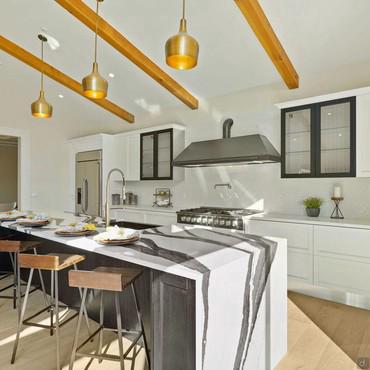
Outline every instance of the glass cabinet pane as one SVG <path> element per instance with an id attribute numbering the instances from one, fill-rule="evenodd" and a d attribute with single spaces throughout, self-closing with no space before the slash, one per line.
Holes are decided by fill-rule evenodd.
<path id="1" fill-rule="evenodd" d="M 150 178 L 154 176 L 154 135 L 143 135 L 142 138 L 142 177 L 145 178 Z"/>
<path id="2" fill-rule="evenodd" d="M 302 175 L 311 173 L 311 108 L 299 110 L 285 113 L 285 174 L 297 174 Z"/>
<path id="3" fill-rule="evenodd" d="M 158 177 L 171 177 L 171 132 L 164 132 L 158 134 Z"/>
<path id="4" fill-rule="evenodd" d="M 323 174 L 350 173 L 351 152 L 351 106 L 350 102 L 345 102 L 337 104 L 321 106 L 320 111 L 320 159 L 321 173 Z"/>

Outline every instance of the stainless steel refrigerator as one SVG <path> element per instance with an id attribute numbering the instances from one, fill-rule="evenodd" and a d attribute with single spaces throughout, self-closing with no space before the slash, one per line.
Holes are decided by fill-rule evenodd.
<path id="1" fill-rule="evenodd" d="M 98 150 L 94 151 L 81 152 L 76 154 L 76 199 L 75 210 L 76 214 L 86 214 L 92 216 L 102 216 L 102 151 Z"/>

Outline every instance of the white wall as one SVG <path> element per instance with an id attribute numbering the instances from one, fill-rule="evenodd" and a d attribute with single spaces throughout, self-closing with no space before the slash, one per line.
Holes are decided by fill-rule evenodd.
<path id="1" fill-rule="evenodd" d="M 167 185 L 173 189 L 175 206 L 184 207 L 207 205 L 242 207 L 252 206 L 257 202 L 259 206 L 263 202 L 266 210 L 273 211 L 300 214 L 304 212 L 302 201 L 306 196 L 318 196 L 326 200 L 321 210 L 324 215 L 330 215 L 333 206 L 330 200 L 334 183 L 343 186 L 345 200 L 341 206 L 345 217 L 370 217 L 370 179 L 343 178 L 339 179 L 280 179 L 280 164 L 252 165 L 251 166 L 187 169 L 185 182 L 178 184 L 164 182 L 161 186 Z M 222 120 L 229 117 L 235 119 L 231 134 L 235 136 L 256 133 L 261 133 L 267 136 L 279 150 L 280 146 L 280 111 L 273 105 L 278 102 L 370 85 L 369 65 L 362 65 L 354 67 L 348 67 L 338 71 L 328 71 L 322 75 L 308 76 L 301 82 L 301 89 L 289 91 L 281 84 L 270 85 L 240 92 L 229 96 L 219 97 L 202 102 L 199 111 L 192 111 L 182 107 L 165 111 L 160 116 L 148 115 L 139 117 L 137 122 L 143 125 L 151 125 L 170 122 L 177 122 L 187 126 L 186 142 L 222 137 Z M 138 193 L 141 204 L 151 204 L 153 191 L 157 184 L 152 182 L 127 187 Z M 232 190 L 219 189 L 215 191 L 213 185 L 222 182 L 230 182 L 233 186 Z"/>
<path id="2" fill-rule="evenodd" d="M 12 106 L 16 101 L 16 109 L 2 111 L 0 118 L 0 128 L 9 127 L 28 133 L 30 146 L 29 150 L 30 166 L 30 184 L 21 191 L 32 194 L 29 208 L 56 213 L 65 211 L 70 195 L 68 189 L 68 156 L 67 139 L 101 132 L 112 133 L 175 122 L 188 126 L 186 142 L 220 137 L 222 133 L 221 123 L 224 118 L 232 117 L 235 121 L 232 132 L 234 136 L 258 132 L 267 135 L 279 150 L 280 144 L 280 124 L 279 111 L 274 107 L 274 103 L 304 97 L 370 85 L 370 64 L 362 64 L 303 78 L 300 89 L 289 91 L 282 83 L 251 89 L 223 97 L 219 97 L 200 102 L 200 109 L 193 111 L 182 105 L 171 109 L 162 109 L 161 113 L 156 115 L 150 114 L 138 116 L 134 125 L 129 125 L 81 97 L 65 91 L 65 98 L 60 100 L 49 92 L 48 98 L 54 105 L 54 117 L 50 120 L 37 120 L 30 116 L 30 104 L 37 95 L 38 76 L 35 72 L 35 88 L 25 90 L 22 85 L 22 73 L 26 73 L 26 69 L 20 68 L 18 77 L 14 79 L 14 90 L 0 93 L 1 100 L 5 106 Z M 248 206 L 263 199 L 267 210 L 297 213 L 302 213 L 301 200 L 308 195 L 315 195 L 328 199 L 334 183 L 343 185 L 345 200 L 342 207 L 346 217 L 370 217 L 370 179 L 280 179 L 280 164 L 272 164 L 243 167 L 187 170 L 186 181 L 178 184 L 168 183 L 173 189 L 175 205 L 181 207 L 198 206 L 202 204 L 228 206 Z M 139 193 L 141 204 L 151 204 L 153 191 L 156 186 L 165 186 L 166 182 L 158 184 L 149 182 L 127 187 Z M 230 181 L 234 187 L 230 193 L 225 190 L 214 191 L 213 184 Z M 323 207 L 323 214 L 329 214 L 332 206 L 328 200 Z M 254 73 L 246 68 L 245 73 Z M 48 86 L 54 83 L 48 80 Z"/>

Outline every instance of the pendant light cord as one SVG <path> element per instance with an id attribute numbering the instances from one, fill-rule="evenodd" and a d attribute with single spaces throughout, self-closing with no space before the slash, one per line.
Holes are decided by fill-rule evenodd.
<path id="1" fill-rule="evenodd" d="M 41 79 L 41 91 L 45 90 L 44 89 L 44 42 L 45 41 L 41 40 L 41 57 L 43 64 L 42 62 Z"/>
<path id="2" fill-rule="evenodd" d="M 185 0 L 183 0 L 183 13 L 182 18 L 185 19 Z"/>
<path id="3" fill-rule="evenodd" d="M 95 34 L 95 46 L 94 59 L 95 64 L 97 60 L 97 35 L 98 31 L 99 13 L 99 0 L 97 0 L 96 11 L 96 17 Z"/>

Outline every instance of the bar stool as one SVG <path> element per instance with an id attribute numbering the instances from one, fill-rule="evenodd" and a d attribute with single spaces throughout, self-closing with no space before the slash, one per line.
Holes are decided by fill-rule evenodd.
<path id="1" fill-rule="evenodd" d="M 41 242 L 29 241 L 5 240 L 0 239 L 0 253 L 9 253 L 13 271 L 13 273 L 10 272 L 2 274 L 0 281 L 12 275 L 14 278 L 13 283 L 1 289 L 0 288 L 0 293 L 2 293 L 9 289 L 13 288 L 13 295 L 0 295 L 0 298 L 5 299 L 13 299 L 13 308 L 16 309 L 17 307 L 17 300 L 22 298 L 21 287 L 22 283 L 21 283 L 18 259 L 19 254 L 31 250 L 33 250 L 34 255 L 37 255 L 37 248 L 41 246 Z M 44 296 L 45 302 L 47 302 L 47 298 L 45 288 L 42 272 L 38 270 L 41 288 Z M 40 287 L 35 287 L 29 292 L 31 293 L 37 290 Z M 18 306 L 20 313 L 20 303 Z"/>
<path id="2" fill-rule="evenodd" d="M 10 363 L 14 364 L 17 352 L 22 326 L 33 326 L 50 330 L 50 335 L 56 334 L 56 356 L 57 370 L 61 370 L 60 355 L 60 328 L 78 316 L 78 311 L 61 322 L 59 320 L 59 308 L 70 308 L 67 306 L 59 304 L 59 280 L 58 275 L 59 271 L 63 270 L 72 266 L 77 270 L 77 264 L 86 259 L 82 255 L 59 254 L 33 255 L 31 254 L 19 254 L 19 267 L 31 269 L 30 270 L 26 291 L 19 319 L 16 339 L 14 343 L 12 358 Z M 24 320 L 28 299 L 30 292 L 32 277 L 35 269 L 43 270 L 47 270 L 51 272 L 51 291 L 50 304 L 40 311 Z M 50 311 L 50 325 L 44 325 L 30 321 L 46 311 Z M 87 313 L 85 308 L 83 308 L 85 319 L 90 334 L 90 328 Z M 80 294 L 82 298 L 82 291 L 80 288 Z M 55 315 L 55 324 L 54 321 L 54 313 Z"/>
<path id="3" fill-rule="evenodd" d="M 136 345 L 142 337 L 147 362 L 150 370 L 150 360 L 145 332 L 135 286 L 134 282 L 141 274 L 144 270 L 131 268 L 99 267 L 91 271 L 69 271 L 69 285 L 72 287 L 83 288 L 82 300 L 79 315 L 73 346 L 69 370 L 73 370 L 73 368 L 76 357 L 88 357 L 98 359 L 100 363 L 102 360 L 119 361 L 121 370 L 125 370 L 124 359 L 135 359 L 127 357 Z M 79 335 L 88 289 L 100 291 L 100 313 L 99 328 L 82 343 L 78 346 Z M 141 331 L 131 331 L 122 329 L 122 320 L 119 296 L 127 287 L 131 288 L 139 325 L 140 325 Z M 105 291 L 109 291 L 114 292 L 117 325 L 117 329 L 104 328 L 104 307 L 103 300 Z M 117 332 L 118 338 L 119 356 L 115 355 L 102 354 L 103 336 L 104 330 Z M 99 334 L 98 348 L 95 354 L 86 353 L 80 352 L 80 349 L 98 334 Z M 126 352 L 123 352 L 123 333 L 128 334 L 137 334 Z"/>

